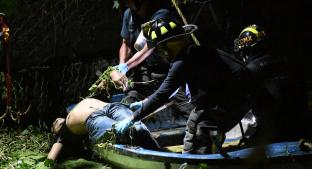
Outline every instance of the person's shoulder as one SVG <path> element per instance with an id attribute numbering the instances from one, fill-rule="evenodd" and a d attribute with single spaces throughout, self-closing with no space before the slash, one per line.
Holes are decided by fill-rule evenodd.
<path id="1" fill-rule="evenodd" d="M 127 8 L 124 12 L 124 17 L 128 18 L 129 17 L 131 16 L 131 12 L 130 8 Z"/>
<path id="2" fill-rule="evenodd" d="M 168 17 L 172 15 L 172 14 L 169 9 L 163 8 L 164 9 L 160 9 L 155 12 L 152 16 L 152 19 L 156 19 Z"/>

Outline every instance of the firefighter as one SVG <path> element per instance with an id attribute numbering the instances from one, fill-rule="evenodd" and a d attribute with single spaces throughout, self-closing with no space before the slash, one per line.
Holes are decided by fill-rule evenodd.
<path id="1" fill-rule="evenodd" d="M 171 61 L 171 67 L 167 76 L 158 90 L 147 98 L 141 101 L 134 103 L 137 109 L 134 115 L 116 124 L 116 131 L 121 134 L 136 121 L 139 120 L 154 110 L 165 101 L 173 90 L 185 83 L 189 84 L 192 97 L 192 102 L 195 106 L 188 119 L 186 129 L 186 134 L 184 138 L 184 153 L 198 153 L 202 154 L 211 153 L 221 153 L 221 147 L 224 140 L 224 133 L 234 127 L 250 109 L 254 109 L 260 119 L 259 122 L 262 126 L 262 131 L 269 132 L 273 122 L 267 117 L 272 117 L 279 109 L 281 104 L 280 99 L 279 85 L 279 80 L 284 78 L 283 71 L 279 71 L 280 64 L 280 60 L 267 54 L 261 50 L 265 34 L 254 25 L 246 27 L 240 34 L 236 46 L 240 54 L 237 59 L 233 54 L 227 54 L 226 52 L 203 45 L 197 47 L 191 44 L 187 43 L 188 34 L 195 29 L 196 25 L 187 25 L 183 26 L 175 20 L 157 19 L 152 25 L 144 34 L 149 41 L 149 48 L 162 52 Z"/>
<path id="2" fill-rule="evenodd" d="M 121 37 L 123 38 L 119 53 L 119 64 L 117 67 L 120 73 L 113 73 L 117 76 L 112 77 L 113 81 L 120 84 L 124 87 L 124 91 L 126 91 L 127 96 L 121 101 L 128 103 L 144 99 L 149 95 L 156 91 L 166 76 L 170 66 L 170 62 L 158 52 L 148 48 L 146 43 L 146 39 L 143 35 L 143 31 L 141 28 L 143 23 L 147 24 L 149 20 L 156 20 L 160 18 L 168 18 L 175 17 L 175 13 L 171 12 L 166 6 L 160 2 L 151 0 L 128 0 L 128 9 L 124 12 L 122 29 L 121 32 Z M 193 107 L 193 105 L 189 104 L 187 94 L 187 86 L 182 86 L 180 90 L 177 89 L 177 92 L 171 97 L 174 103 L 170 108 L 173 112 L 178 112 L 179 116 L 188 115 Z M 141 85 L 136 84 L 131 90 L 128 90 L 126 84 L 128 79 L 126 75 L 130 77 L 132 81 L 143 82 Z M 129 72 L 130 68 L 134 71 Z"/>

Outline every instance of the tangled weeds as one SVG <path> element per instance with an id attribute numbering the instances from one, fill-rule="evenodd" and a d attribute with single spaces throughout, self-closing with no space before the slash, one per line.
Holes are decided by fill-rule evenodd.
<path id="1" fill-rule="evenodd" d="M 110 76 L 112 71 L 117 70 L 117 68 L 112 66 L 109 66 L 100 76 L 96 82 L 94 82 L 88 90 L 90 92 L 88 97 L 93 97 L 98 95 L 103 94 L 108 98 L 112 97 L 111 96 L 111 93 L 116 90 L 121 90 L 113 81 Z M 133 83 L 132 80 L 128 80 L 128 86 L 133 87 Z"/>
<path id="2" fill-rule="evenodd" d="M 16 129 L 7 127 L 0 130 L 0 168 L 11 169 L 26 169 L 35 168 L 36 165 L 44 160 L 50 147 L 50 144 L 52 139 L 52 135 L 50 132 L 46 132 L 42 127 L 37 127 L 30 125 L 23 129 Z"/>

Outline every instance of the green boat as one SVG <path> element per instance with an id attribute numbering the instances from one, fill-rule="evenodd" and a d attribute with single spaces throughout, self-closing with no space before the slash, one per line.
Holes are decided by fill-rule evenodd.
<path id="1" fill-rule="evenodd" d="M 252 112 L 248 112 L 241 122 L 226 133 L 226 139 L 222 146 L 226 153 L 220 154 L 182 154 L 182 148 L 183 140 L 185 133 L 185 125 L 186 119 L 176 119 L 172 122 L 172 116 L 168 117 L 158 117 L 159 121 L 152 123 L 147 123 L 148 128 L 152 131 L 151 134 L 157 140 L 163 151 L 157 151 L 145 149 L 141 147 L 128 145 L 100 143 L 92 146 L 94 153 L 101 159 L 117 168 L 124 169 L 244 169 L 248 168 L 253 169 L 257 168 L 278 169 L 312 169 L 312 151 L 307 151 L 312 149 L 311 143 L 308 144 L 308 150 L 304 151 L 302 150 L 306 142 L 302 141 L 282 142 L 275 143 L 264 146 L 249 146 L 241 144 L 247 139 L 251 139 L 256 130 L 257 123 Z M 170 111 L 166 110 L 166 113 L 160 113 L 157 115 L 170 115 Z"/>
<path id="2" fill-rule="evenodd" d="M 303 142 L 283 142 L 275 143 L 264 146 L 259 146 L 228 151 L 224 154 L 206 154 L 202 155 L 196 154 L 182 154 L 179 150 L 180 146 L 171 146 L 165 147 L 165 144 L 173 141 L 173 137 L 181 137 L 177 136 L 177 130 L 173 131 L 158 131 L 155 135 L 162 133 L 162 137 L 158 135 L 158 140 L 164 149 L 164 151 L 155 151 L 133 146 L 119 144 L 111 145 L 101 143 L 93 146 L 93 151 L 102 159 L 117 168 L 124 169 L 206 169 L 234 169 L 257 168 L 282 169 L 288 169 L 292 168 L 299 169 L 312 169 L 312 151 L 303 151 L 302 148 Z M 224 145 L 236 144 L 238 142 L 232 139 L 225 141 Z M 183 130 L 180 127 L 178 131 Z"/>

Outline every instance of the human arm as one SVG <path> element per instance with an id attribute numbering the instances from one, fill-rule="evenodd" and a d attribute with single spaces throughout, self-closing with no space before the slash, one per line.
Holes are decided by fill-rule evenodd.
<path id="1" fill-rule="evenodd" d="M 169 98 L 173 92 L 183 84 L 185 84 L 186 78 L 186 68 L 185 63 L 183 60 L 179 60 L 172 63 L 172 65 L 165 79 L 162 83 L 160 87 L 151 95 L 145 99 L 144 99 L 142 103 L 142 107 L 134 112 L 134 121 L 137 121 L 141 119 L 147 115 L 153 112 L 158 108 L 168 101 Z"/>
<path id="2" fill-rule="evenodd" d="M 119 63 L 121 64 L 126 62 L 131 56 L 131 38 L 131 34 L 129 30 L 129 26 L 131 19 L 131 13 L 129 8 L 124 12 L 123 17 L 122 26 L 121 30 L 120 35 L 122 39 L 121 45 L 119 51 Z"/>
<path id="3" fill-rule="evenodd" d="M 63 147 L 63 143 L 57 142 L 53 144 L 51 149 L 50 150 L 48 154 L 47 159 L 49 159 L 53 161 L 55 161 L 59 155 Z"/>
<path id="4" fill-rule="evenodd" d="M 39 169 L 49 168 L 53 168 L 55 164 L 55 162 L 57 159 L 62 149 L 63 145 L 63 143 L 57 142 L 55 142 L 52 146 L 52 147 L 49 152 L 47 157 L 44 161 L 37 164 L 35 168 L 37 169 L 41 168 Z"/>
<path id="5" fill-rule="evenodd" d="M 156 90 L 156 92 L 151 95 L 147 98 L 143 100 L 142 107 L 142 108 L 135 111 L 133 116 L 134 116 L 132 120 L 137 121 L 141 119 L 147 115 L 153 112 L 159 107 L 168 101 L 168 99 L 175 90 L 185 83 L 185 63 L 183 60 L 179 60 L 172 63 L 172 65 L 165 79 L 162 83 L 160 87 Z"/>
<path id="6" fill-rule="evenodd" d="M 147 44 L 145 44 L 142 50 L 139 51 L 134 54 L 130 59 L 126 61 L 124 60 L 120 61 L 119 65 L 117 65 L 117 69 L 119 69 L 119 70 L 122 74 L 126 74 L 126 72 L 134 67 L 135 67 L 144 61 L 147 57 L 151 55 L 155 48 L 149 48 Z M 122 53 L 121 51 L 120 53 Z"/>
<path id="7" fill-rule="evenodd" d="M 138 108 L 131 117 L 125 119 L 121 121 L 116 124 L 115 125 L 116 132 L 119 134 L 123 134 L 127 129 L 133 125 L 135 121 L 139 121 L 140 120 L 144 117 L 156 110 L 159 106 L 163 105 L 168 99 L 171 94 L 185 81 L 183 76 L 184 72 L 184 62 L 182 61 L 177 61 L 172 64 L 172 65 L 171 69 L 170 69 L 166 78 L 156 92 L 147 98 L 142 101 L 138 102 Z"/>
<path id="8" fill-rule="evenodd" d="M 150 56 L 155 49 L 156 48 L 149 48 L 147 44 L 145 44 L 143 49 L 135 53 L 132 58 L 129 59 L 126 63 L 128 67 L 129 70 L 134 67 L 135 67 L 141 63 L 149 56 Z"/>
<path id="9" fill-rule="evenodd" d="M 126 39 L 123 39 L 122 42 L 121 46 L 119 50 L 119 64 L 126 63 L 130 57 L 131 55 L 131 47 L 130 49 L 129 44 Z"/>
<path id="10" fill-rule="evenodd" d="M 116 66 L 119 71 L 115 71 L 115 69 L 111 74 L 112 81 L 123 89 L 123 91 L 126 91 L 127 87 L 127 81 L 128 81 L 125 75 L 128 70 L 128 65 L 127 67 L 126 61 L 130 58 L 131 54 L 131 49 L 129 46 L 129 44 L 126 39 L 123 38 L 121 46 L 119 50 L 119 65 Z"/>
<path id="11" fill-rule="evenodd" d="M 126 72 L 130 69 L 136 66 L 142 62 L 149 56 L 151 55 L 151 54 L 154 50 L 154 48 L 149 49 L 147 45 L 145 45 L 143 49 L 139 51 L 130 59 L 125 63 L 124 63 L 117 65 L 117 69 L 120 71 L 113 71 L 111 74 L 112 81 L 119 86 L 127 86 L 127 79 L 125 76 Z M 127 89 L 123 87 L 124 92 Z"/>

